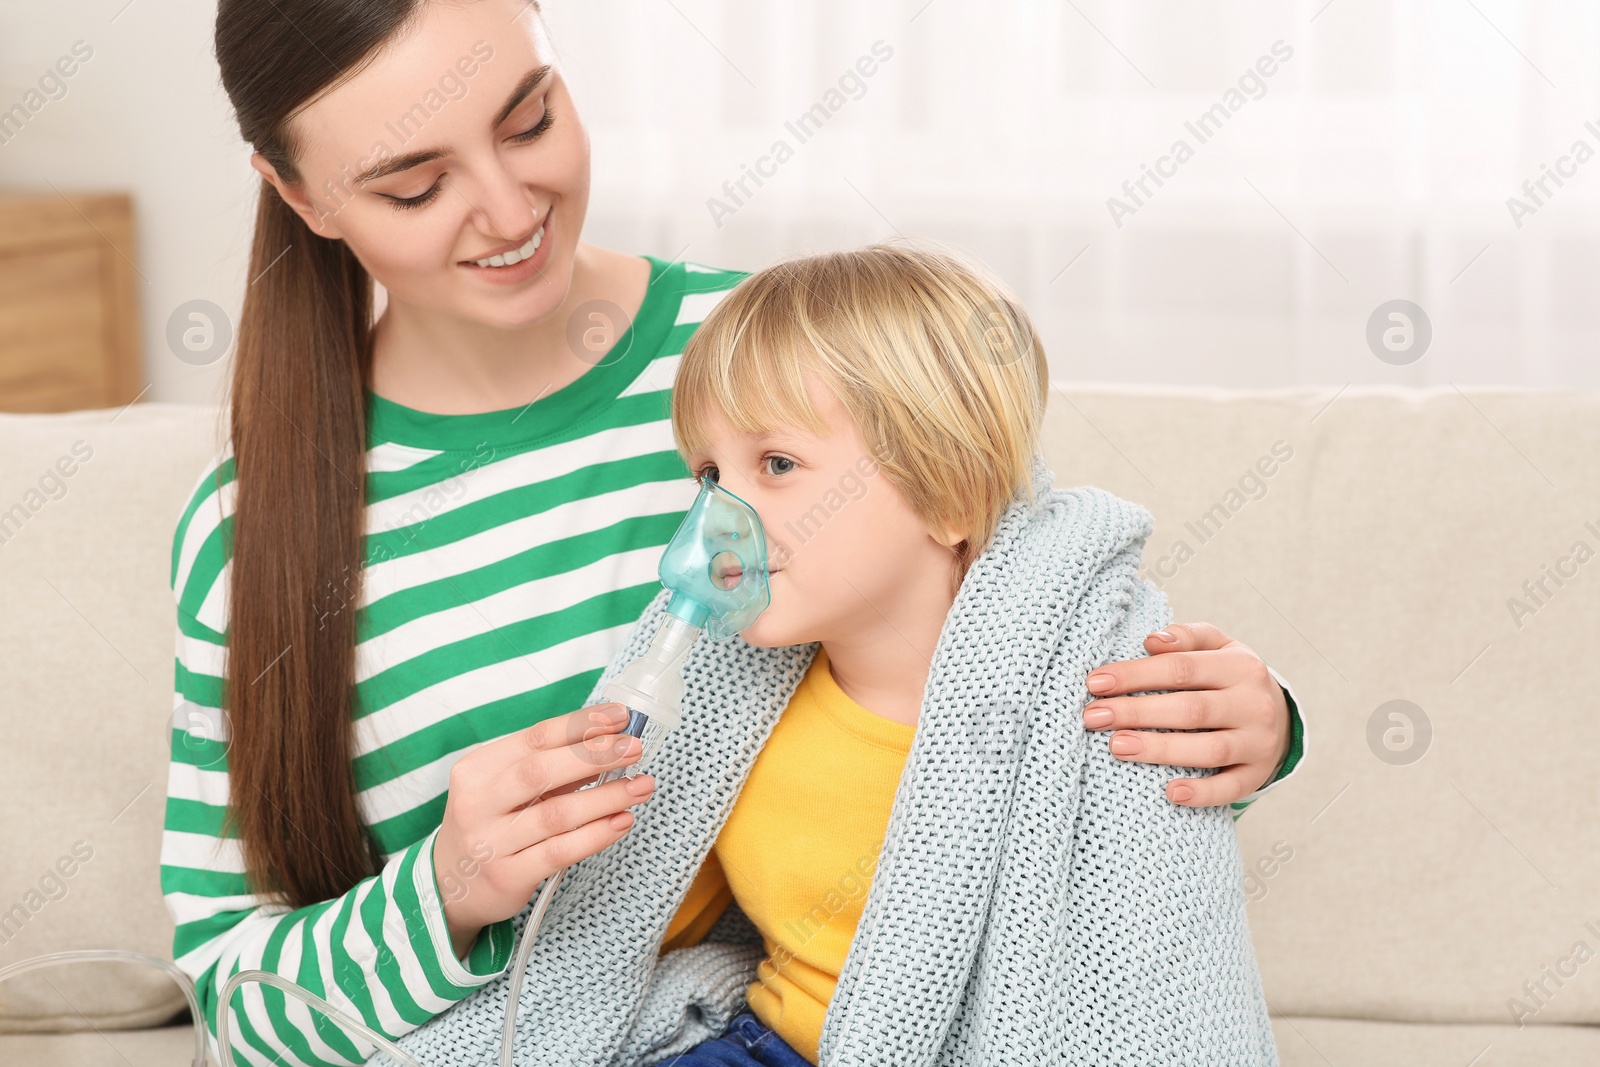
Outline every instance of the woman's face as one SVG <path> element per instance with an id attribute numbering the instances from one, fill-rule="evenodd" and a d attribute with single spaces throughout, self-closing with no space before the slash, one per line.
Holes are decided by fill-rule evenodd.
<path id="1" fill-rule="evenodd" d="M 482 0 L 466 4 L 423 3 L 414 22 L 387 44 L 367 66 L 317 99 L 291 120 L 299 140 L 302 187 L 277 187 L 321 236 L 343 239 L 394 300 L 446 311 L 471 320 L 510 328 L 542 318 L 560 306 L 568 292 L 589 193 L 589 145 L 537 11 L 520 0 Z M 514 266 L 484 266 L 474 262 L 536 242 L 538 248 Z M 273 170 L 258 153 L 252 164 L 271 178 Z"/>

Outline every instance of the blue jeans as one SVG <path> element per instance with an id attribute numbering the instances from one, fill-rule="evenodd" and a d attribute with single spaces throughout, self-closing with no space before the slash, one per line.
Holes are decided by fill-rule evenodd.
<path id="1" fill-rule="evenodd" d="M 734 1016 L 722 1036 L 708 1040 L 677 1056 L 662 1061 L 655 1067 L 812 1067 L 811 1063 L 785 1043 L 778 1035 L 750 1011 L 746 1010 Z"/>

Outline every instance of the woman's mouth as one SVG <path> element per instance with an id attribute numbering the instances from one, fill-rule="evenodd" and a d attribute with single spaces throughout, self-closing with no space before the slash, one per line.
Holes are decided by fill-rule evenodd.
<path id="1" fill-rule="evenodd" d="M 515 249 L 477 260 L 462 261 L 459 265 L 487 281 L 499 284 L 513 284 L 527 280 L 542 272 L 551 255 L 550 226 L 550 214 L 524 245 Z"/>

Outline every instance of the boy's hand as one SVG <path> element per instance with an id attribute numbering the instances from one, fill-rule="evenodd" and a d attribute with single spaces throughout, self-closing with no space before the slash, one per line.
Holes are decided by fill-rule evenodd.
<path id="1" fill-rule="evenodd" d="M 1111 741 L 1111 751 L 1122 759 L 1170 765 L 1225 769 L 1209 777 L 1175 779 L 1166 785 L 1168 799 L 1187 806 L 1223 805 L 1243 798 L 1269 781 L 1286 758 L 1292 734 L 1286 696 L 1254 651 L 1207 623 L 1175 624 L 1144 639 L 1149 658 L 1113 662 L 1097 668 L 1087 678 L 1093 700 L 1083 709 L 1086 729 L 1119 729 Z M 1153 728 L 1201 732 L 1179 734 L 1140 732 Z M 1176 692 L 1129 696 L 1119 695 L 1148 690 L 1172 690 Z"/>

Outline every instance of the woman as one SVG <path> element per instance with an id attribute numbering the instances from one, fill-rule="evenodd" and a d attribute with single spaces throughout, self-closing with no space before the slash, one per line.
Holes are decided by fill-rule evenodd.
<path id="1" fill-rule="evenodd" d="M 638 754 L 606 748 L 616 728 L 577 708 L 656 591 L 655 562 L 694 493 L 667 424 L 673 367 L 686 337 L 740 274 L 616 253 L 579 242 L 589 191 L 588 144 L 535 7 L 508 0 L 426 5 L 415 0 L 221 0 L 215 41 L 222 78 L 263 182 L 232 383 L 230 440 L 200 480 L 175 534 L 172 582 L 178 605 L 178 698 L 161 869 L 178 964 L 194 977 L 214 1033 L 220 985 L 241 968 L 281 973 L 395 1037 L 439 1014 L 507 966 L 513 917 L 549 873 L 618 841 L 648 777 L 573 792 L 585 780 Z M 1282 691 L 1250 650 L 1201 624 L 1146 639 L 1152 657 L 1096 670 L 1112 679 L 1084 715 L 1090 728 L 1210 726 L 1205 737 L 1127 731 L 1140 760 L 1226 770 L 1168 784 L 1169 799 L 1201 806 L 1237 801 L 1285 766 L 1292 720 Z M 242 1062 L 359 1063 L 370 1051 L 269 987 L 247 985 L 228 1006 Z M 384 316 L 369 327 L 373 278 L 390 296 Z M 1189 692 L 1125 698 L 1152 688 Z"/>

